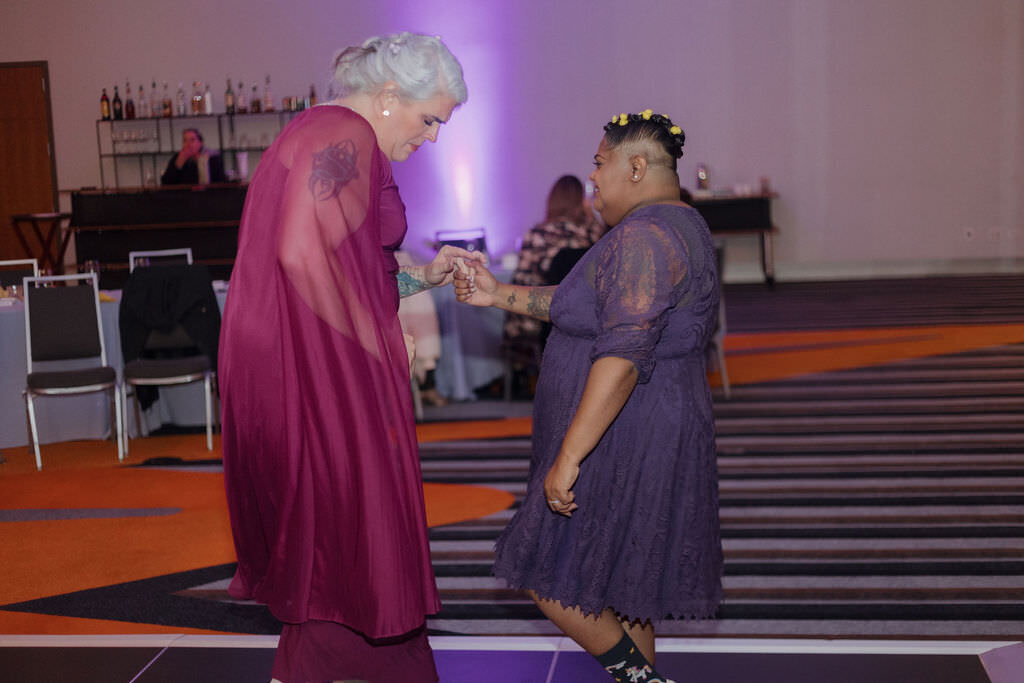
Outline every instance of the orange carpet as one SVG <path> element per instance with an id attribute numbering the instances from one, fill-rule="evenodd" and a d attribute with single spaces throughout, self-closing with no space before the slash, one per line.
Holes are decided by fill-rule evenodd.
<path id="1" fill-rule="evenodd" d="M 4 579 L 0 584 L 1 605 L 231 562 L 235 561 L 224 493 L 223 475 L 219 472 L 191 472 L 120 466 L 111 442 L 85 441 L 45 445 L 42 449 L 44 470 L 36 473 L 32 456 L 27 448 L 6 449 L 0 482 L 0 510 L 81 510 L 109 508 L 146 509 L 171 508 L 171 514 L 127 517 L 4 522 L 0 558 Z M 486 516 L 504 509 L 514 502 L 514 496 L 506 491 L 478 486 L 428 483 L 424 485 L 428 525 L 435 526 Z M 142 624 L 128 624 L 0 611 L 0 633 L 181 633 L 184 629 Z M 195 461 L 220 456 L 219 450 L 207 451 L 203 434 L 144 439 L 133 442 L 129 463 L 138 463 L 156 455 Z"/>
<path id="2" fill-rule="evenodd" d="M 746 384 L 783 379 L 799 375 L 856 368 L 924 357 L 951 354 L 987 347 L 1024 342 L 1024 324 L 1002 324 L 997 325 L 917 326 L 913 327 L 861 329 L 728 335 L 725 341 L 727 367 L 731 384 Z"/>

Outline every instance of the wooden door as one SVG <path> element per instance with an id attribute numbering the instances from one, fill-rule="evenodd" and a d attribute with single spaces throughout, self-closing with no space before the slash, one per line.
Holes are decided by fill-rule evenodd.
<path id="1" fill-rule="evenodd" d="M 53 151 L 52 123 L 47 62 L 21 62 L 17 63 L 0 63 L 0 155 L 0 166 L 0 259 L 27 257 L 24 250 L 14 233 L 10 218 L 12 214 L 57 211 L 56 169 Z M 30 246 L 36 241 L 30 237 Z"/>

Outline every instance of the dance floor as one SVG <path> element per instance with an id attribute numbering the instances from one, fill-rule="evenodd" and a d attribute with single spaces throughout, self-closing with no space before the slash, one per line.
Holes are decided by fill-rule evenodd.
<path id="1" fill-rule="evenodd" d="M 666 623 L 659 629 L 659 668 L 678 681 L 1009 683 L 1024 671 L 1024 293 L 1024 278 L 1008 277 L 734 287 L 728 288 L 730 400 L 715 395 L 727 595 L 715 621 Z M 222 490 L 219 451 L 207 452 L 200 434 L 136 439 L 129 462 L 119 465 L 110 442 L 76 442 L 43 446 L 44 471 L 36 472 L 28 449 L 6 449 L 0 471 L 0 635 L 0 681 L 268 681 L 278 626 L 261 605 L 234 602 L 225 594 L 233 559 Z M 607 680 L 591 659 L 556 633 L 529 602 L 490 577 L 491 545 L 525 491 L 530 429 L 529 404 L 480 401 L 427 410 L 427 422 L 419 426 L 432 555 L 444 607 L 428 624 L 442 681 L 538 682 Z"/>

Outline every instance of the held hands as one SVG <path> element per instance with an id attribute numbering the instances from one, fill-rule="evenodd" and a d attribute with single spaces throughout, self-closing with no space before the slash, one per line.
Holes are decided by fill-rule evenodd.
<path id="1" fill-rule="evenodd" d="M 424 278 L 430 286 L 443 286 L 452 282 L 453 275 L 459 261 L 483 265 L 486 264 L 486 256 L 481 252 L 472 252 L 450 245 L 443 245 L 429 265 L 424 266 Z"/>
<path id="2" fill-rule="evenodd" d="M 573 511 L 579 507 L 575 500 L 575 495 L 572 489 L 579 475 L 580 465 L 572 462 L 562 455 L 559 456 L 545 478 L 544 489 L 547 505 L 553 512 L 571 517 Z"/>
<path id="3" fill-rule="evenodd" d="M 480 262 L 469 262 L 463 261 L 456 271 L 454 279 L 454 286 L 457 301 L 483 307 L 494 305 L 498 286 L 496 278 Z"/>

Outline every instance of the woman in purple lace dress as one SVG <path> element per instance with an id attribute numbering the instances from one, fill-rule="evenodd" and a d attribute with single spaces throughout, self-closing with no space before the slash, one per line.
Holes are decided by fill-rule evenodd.
<path id="1" fill-rule="evenodd" d="M 654 622 L 666 618 L 712 618 L 722 597 L 717 475 L 711 396 L 705 373 L 705 352 L 716 322 L 719 293 L 714 250 L 707 226 L 696 210 L 680 202 L 675 160 L 682 155 L 683 132 L 666 117 L 647 112 L 617 116 L 607 126 L 594 159 L 595 206 L 611 230 L 587 252 L 558 287 L 518 287 L 497 282 L 483 267 L 473 264 L 456 275 L 457 299 L 476 305 L 490 305 L 552 321 L 553 329 L 544 353 L 534 409 L 533 454 L 529 485 L 521 507 L 497 542 L 495 572 L 512 586 L 527 590 L 547 617 L 591 654 L 619 681 L 665 681 L 654 667 Z"/>

